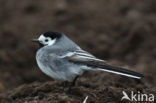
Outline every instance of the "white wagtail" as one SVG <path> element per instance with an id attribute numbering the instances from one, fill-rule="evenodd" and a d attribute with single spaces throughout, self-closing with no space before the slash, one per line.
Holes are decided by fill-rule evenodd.
<path id="1" fill-rule="evenodd" d="M 76 80 L 79 75 L 82 75 L 85 70 L 96 71 L 104 71 L 121 75 L 133 78 L 140 79 L 143 77 L 142 75 L 133 71 L 128 70 L 121 67 L 115 66 L 109 64 L 105 61 L 97 58 L 91 54 L 83 50 L 76 44 L 66 36 L 63 34 L 58 32 L 50 31 L 43 34 L 42 33 L 38 39 L 33 39 L 34 42 L 38 42 L 40 45 L 40 47 L 38 51 L 37 52 L 36 57 L 37 63 L 40 69 L 47 75 L 55 79 L 65 81 L 72 82 L 74 85 Z"/>

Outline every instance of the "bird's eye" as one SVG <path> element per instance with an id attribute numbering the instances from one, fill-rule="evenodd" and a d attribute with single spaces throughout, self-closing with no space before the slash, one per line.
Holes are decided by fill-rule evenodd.
<path id="1" fill-rule="evenodd" d="M 45 39 L 45 42 L 48 42 L 48 39 Z"/>

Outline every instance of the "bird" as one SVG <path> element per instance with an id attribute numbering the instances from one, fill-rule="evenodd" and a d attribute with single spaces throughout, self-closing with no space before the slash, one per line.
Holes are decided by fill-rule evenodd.
<path id="1" fill-rule="evenodd" d="M 74 42 L 70 39 L 64 34 L 59 32 L 53 31 L 49 31 L 40 35 L 39 38 L 31 40 L 34 42 L 37 42 L 39 45 L 39 47 L 36 54 L 36 60 L 40 70 L 50 77 L 56 80 L 59 80 L 65 82 L 71 83 L 71 86 L 74 86 L 77 79 L 80 76 L 85 72 L 83 71 L 103 71 L 116 74 L 133 78 L 137 79 L 141 79 L 143 76 L 142 74 L 126 69 L 122 67 L 116 66 L 110 64 L 106 61 L 98 58 L 93 55 L 90 53 L 82 49 Z"/>

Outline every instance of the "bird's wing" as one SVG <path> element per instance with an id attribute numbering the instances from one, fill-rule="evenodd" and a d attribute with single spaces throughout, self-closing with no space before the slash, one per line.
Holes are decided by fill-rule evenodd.
<path id="1" fill-rule="evenodd" d="M 71 62 L 78 64 L 85 65 L 92 68 L 92 69 L 89 70 L 99 70 L 113 73 L 125 76 L 139 79 L 143 77 L 142 75 L 136 72 L 129 70 L 126 69 L 121 67 L 111 65 L 106 62 L 106 61 L 99 59 L 87 52 L 82 50 L 77 50 L 74 52 L 70 52 L 63 56 L 61 57 Z"/>
<path id="2" fill-rule="evenodd" d="M 76 61 L 75 62 L 77 61 L 77 63 L 79 59 L 79 62 L 82 61 L 80 62 L 85 61 L 83 62 L 87 61 L 85 62 L 90 61 L 95 61 L 93 60 L 97 61 L 101 62 L 99 61 L 103 62 L 107 62 L 101 59 L 96 58 L 96 57 L 89 53 L 83 50 L 79 49 L 80 50 L 77 50 L 73 52 L 69 52 L 66 54 L 60 57 L 66 59 L 70 61 L 74 61 L 72 62 Z"/>

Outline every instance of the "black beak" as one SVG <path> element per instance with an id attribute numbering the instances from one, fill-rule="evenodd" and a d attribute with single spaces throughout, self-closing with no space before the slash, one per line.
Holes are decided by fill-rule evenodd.
<path id="1" fill-rule="evenodd" d="M 39 40 L 37 39 L 32 39 L 32 42 L 39 42 Z"/>

